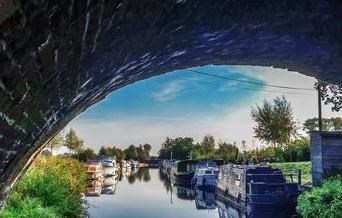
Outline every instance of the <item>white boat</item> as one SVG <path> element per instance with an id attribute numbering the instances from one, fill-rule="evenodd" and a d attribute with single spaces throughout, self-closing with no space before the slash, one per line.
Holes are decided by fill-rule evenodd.
<path id="1" fill-rule="evenodd" d="M 105 176 L 115 176 L 119 173 L 116 171 L 118 171 L 116 167 L 106 167 L 102 168 L 104 169 Z"/>
<path id="2" fill-rule="evenodd" d="M 112 176 L 113 177 L 107 177 L 104 179 L 103 186 L 112 186 L 116 184 L 117 182 L 117 181 L 116 177 Z"/>
<path id="3" fill-rule="evenodd" d="M 101 156 L 100 155 L 99 160 L 105 168 L 106 167 L 116 167 L 116 157 L 106 156 Z"/>

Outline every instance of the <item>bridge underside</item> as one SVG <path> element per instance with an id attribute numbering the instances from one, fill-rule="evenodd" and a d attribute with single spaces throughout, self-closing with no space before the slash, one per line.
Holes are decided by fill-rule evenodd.
<path id="1" fill-rule="evenodd" d="M 110 92 L 133 82 L 177 69 L 210 64 L 248 65 L 271 66 L 287 69 L 337 84 L 342 83 L 342 3 L 337 0 L 208 0 L 204 1 L 192 0 L 39 0 L 32 1 L 3 0 L 0 4 L 0 178 L 1 200 L 5 197 L 17 179 L 28 166 L 30 161 L 49 139 L 72 119 L 91 105 L 102 99 Z"/>

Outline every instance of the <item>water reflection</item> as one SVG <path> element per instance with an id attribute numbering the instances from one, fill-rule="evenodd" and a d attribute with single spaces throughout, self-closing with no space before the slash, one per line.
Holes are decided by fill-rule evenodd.
<path id="1" fill-rule="evenodd" d="M 101 196 L 96 198 L 86 198 L 90 204 L 89 213 L 90 217 L 126 217 L 155 218 L 153 217 L 171 218 L 175 217 L 179 218 L 184 217 L 208 218 L 217 217 L 222 218 L 273 217 L 279 218 L 282 217 L 291 217 L 293 210 L 289 210 L 287 214 L 285 209 L 260 207 L 244 207 L 231 200 L 222 197 L 218 197 L 214 192 L 209 192 L 198 189 L 194 190 L 188 187 L 174 186 L 170 183 L 167 176 L 157 169 L 139 168 L 138 170 L 127 173 L 118 178 L 119 182 L 112 186 L 111 180 L 103 183 L 110 186 L 102 185 Z M 114 196 L 109 196 L 115 194 Z"/>

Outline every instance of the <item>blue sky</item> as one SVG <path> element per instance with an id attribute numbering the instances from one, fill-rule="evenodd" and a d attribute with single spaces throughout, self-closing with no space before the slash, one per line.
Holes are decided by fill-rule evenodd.
<path id="1" fill-rule="evenodd" d="M 86 146 L 97 150 L 103 145 L 125 148 L 131 144 L 136 144 L 150 143 L 153 147 L 152 151 L 155 155 L 166 137 L 191 136 L 198 142 L 207 134 L 212 134 L 219 141 L 232 142 L 236 141 L 238 145 L 242 140 L 246 140 L 248 145 L 262 146 L 262 143 L 253 138 L 253 128 L 254 124 L 250 116 L 251 108 L 261 103 L 265 99 L 269 100 L 284 94 L 292 104 L 295 117 L 299 125 L 308 118 L 317 116 L 317 96 L 314 90 L 310 91 L 291 91 L 272 88 L 264 86 L 268 84 L 312 88 L 316 79 L 282 69 L 275 69 L 271 67 L 237 66 L 210 66 L 191 68 L 199 71 L 227 77 L 234 79 L 257 82 L 265 85 L 257 85 L 242 83 L 231 80 L 224 80 L 190 72 L 186 70 L 179 70 L 134 83 L 113 92 L 100 102 L 85 111 L 69 124 L 67 128 L 74 128 L 80 137 L 84 139 Z M 323 115 L 327 117 L 342 115 L 331 112 L 329 107 L 324 106 Z"/>
<path id="2" fill-rule="evenodd" d="M 135 83 L 118 90 L 112 93 L 103 101 L 89 109 L 81 115 L 79 119 L 110 119 L 118 116 L 123 117 L 127 116 L 140 117 L 147 117 L 159 119 L 162 118 L 176 118 L 196 116 L 203 116 L 214 113 L 222 113 L 229 105 L 233 105 L 252 97 L 256 92 L 239 88 L 244 87 L 249 87 L 255 89 L 263 89 L 265 86 L 258 85 L 242 84 L 238 82 L 215 78 L 209 76 L 197 74 L 188 70 L 177 70 L 164 75 L 156 76 L 146 80 Z M 211 66 L 192 68 L 192 69 L 213 74 L 241 80 L 263 83 L 263 81 L 254 77 L 243 74 L 237 69 L 225 66 Z"/>

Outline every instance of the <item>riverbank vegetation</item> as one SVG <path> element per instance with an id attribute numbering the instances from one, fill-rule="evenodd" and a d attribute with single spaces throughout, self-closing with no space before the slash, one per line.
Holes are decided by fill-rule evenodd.
<path id="1" fill-rule="evenodd" d="M 86 210 L 82 196 L 86 186 L 86 174 L 84 170 L 83 164 L 76 160 L 68 157 L 62 157 L 46 156 L 40 155 L 33 163 L 30 168 L 25 174 L 10 196 L 4 211 L 0 216 L 5 218 L 20 218 L 33 217 L 37 218 L 44 217 L 86 217 Z"/>
<path id="2" fill-rule="evenodd" d="M 270 165 L 275 168 L 282 170 L 282 172 L 287 173 L 296 172 L 297 170 L 301 170 L 302 176 L 302 184 L 304 185 L 308 185 L 312 183 L 312 177 L 311 170 L 312 166 L 310 161 L 306 161 L 308 162 L 296 162 L 278 163 L 271 163 Z M 298 178 L 294 177 L 295 181 L 297 181 L 297 179 Z"/>
<path id="3" fill-rule="evenodd" d="M 334 218 L 340 218 L 342 209 L 342 176 L 336 176 L 338 177 L 333 177 L 324 182 L 323 186 L 320 188 L 313 188 L 310 192 L 306 192 L 299 196 L 298 201 L 297 211 L 301 214 L 303 218 L 325 217 Z"/>

